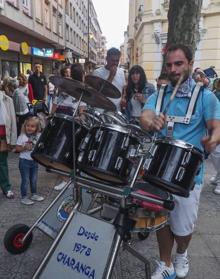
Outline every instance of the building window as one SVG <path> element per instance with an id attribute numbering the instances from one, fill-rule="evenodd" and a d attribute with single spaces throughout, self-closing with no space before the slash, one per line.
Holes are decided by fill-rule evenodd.
<path id="1" fill-rule="evenodd" d="M 73 37 L 73 41 L 75 47 L 76 45 L 76 34 L 74 30 Z"/>
<path id="2" fill-rule="evenodd" d="M 73 21 L 75 24 L 76 17 L 75 8 L 73 8 Z"/>
<path id="3" fill-rule="evenodd" d="M 31 5 L 30 0 L 22 0 L 22 7 L 23 11 L 26 15 L 31 16 Z"/>
<path id="4" fill-rule="evenodd" d="M 42 20 L 42 2 L 38 1 L 37 4 L 35 1 L 35 9 L 36 21 L 40 22 L 41 24 Z"/>
<path id="5" fill-rule="evenodd" d="M 70 3 L 70 16 L 71 20 L 73 16 L 73 12 L 72 3 Z"/>
<path id="6" fill-rule="evenodd" d="M 45 2 L 45 20 L 44 18 L 45 22 L 45 27 L 48 29 L 50 29 L 50 9 L 49 4 L 48 6 Z"/>
<path id="7" fill-rule="evenodd" d="M 73 31 L 71 27 L 70 29 L 70 42 L 72 45 L 73 41 Z"/>
<path id="8" fill-rule="evenodd" d="M 69 15 L 69 0 L 65 0 L 65 11 L 66 15 Z"/>
<path id="9" fill-rule="evenodd" d="M 58 34 L 61 38 L 63 35 L 63 29 L 62 18 L 62 14 L 59 14 L 58 19 Z"/>
<path id="10" fill-rule="evenodd" d="M 66 41 L 69 41 L 69 25 L 66 24 Z"/>
<path id="11" fill-rule="evenodd" d="M 57 33 L 57 12 L 55 8 L 53 8 L 53 12 L 52 23 L 52 31 L 55 33 Z"/>
<path id="12" fill-rule="evenodd" d="M 18 0 L 7 0 L 8 3 L 13 6 L 17 8 L 19 7 L 18 2 Z"/>

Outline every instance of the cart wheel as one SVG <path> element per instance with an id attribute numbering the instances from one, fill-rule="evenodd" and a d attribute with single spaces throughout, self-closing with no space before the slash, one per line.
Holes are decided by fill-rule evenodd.
<path id="1" fill-rule="evenodd" d="M 22 240 L 26 233 L 28 232 L 29 228 L 27 225 L 23 224 L 17 224 L 13 226 L 6 232 L 4 239 L 4 245 L 7 251 L 11 253 L 12 254 L 20 254 L 26 251 L 29 247 L 32 241 L 33 235 L 31 231 L 31 233 L 25 241 L 26 242 L 22 243 Z"/>
<path id="2" fill-rule="evenodd" d="M 139 232 L 137 235 L 139 239 L 140 240 L 144 240 L 148 238 L 150 233 L 148 232 Z"/>

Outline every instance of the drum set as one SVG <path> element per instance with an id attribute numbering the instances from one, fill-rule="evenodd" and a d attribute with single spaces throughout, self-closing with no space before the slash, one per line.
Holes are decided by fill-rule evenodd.
<path id="1" fill-rule="evenodd" d="M 110 237 L 110 244 L 106 247 L 104 242 L 98 246 L 90 247 L 88 251 L 93 251 L 94 257 L 89 258 L 87 254 L 79 261 L 84 261 L 91 266 L 96 266 L 96 278 L 110 279 L 119 248 L 122 244 L 130 252 L 145 264 L 146 278 L 151 278 L 149 261 L 141 255 L 126 243 L 133 233 L 138 233 L 140 239 L 144 239 L 149 232 L 155 231 L 167 224 L 170 210 L 174 207 L 173 194 L 187 197 L 194 186 L 194 178 L 198 171 L 203 158 L 202 152 L 190 144 L 170 138 L 163 138 L 152 140 L 152 136 L 137 125 L 130 124 L 124 116 L 116 111 L 115 105 L 107 98 L 120 98 L 120 93 L 117 88 L 107 81 L 93 76 L 87 76 L 84 83 L 64 78 L 54 76 L 49 80 L 58 88 L 78 100 L 87 103 L 88 108 L 85 112 L 78 114 L 78 106 L 73 115 L 55 114 L 48 122 L 32 153 L 32 157 L 49 171 L 65 175 L 70 177 L 70 182 L 38 220 L 36 224 L 45 216 L 54 204 L 58 202 L 64 194 L 70 183 L 73 185 L 72 204 L 71 211 L 68 205 L 68 217 L 65 222 L 54 237 L 54 242 L 44 259 L 35 273 L 33 278 L 49 278 L 49 270 L 54 270 L 61 257 L 57 250 L 61 251 L 63 247 L 68 250 L 68 246 L 65 242 L 75 243 L 81 232 L 82 228 L 88 227 L 89 232 L 95 225 L 96 231 L 101 226 L 99 233 L 101 238 L 104 230 Z M 14 253 L 22 253 L 25 247 L 29 248 L 31 231 L 34 226 L 19 239 L 21 248 L 13 249 Z M 5 241 L 5 248 L 11 247 L 16 236 L 10 228 L 10 238 L 7 234 L 7 240 L 10 239 L 10 245 Z M 86 206 L 82 202 L 85 191 L 89 194 L 89 202 Z M 102 267 L 98 267 L 97 257 L 107 258 Z M 58 269 L 55 278 L 59 278 L 68 271 Z M 74 254 L 74 258 L 82 257 L 83 251 L 80 255 L 73 253 L 79 250 L 69 252 Z M 70 232 L 80 225 L 79 230 L 74 234 Z M 82 278 L 77 272 L 72 278 Z M 106 255 L 102 255 L 100 251 L 105 251 Z M 73 229 L 69 229 L 74 222 Z M 8 249 L 12 254 L 12 249 Z M 60 261 L 65 265 L 64 261 Z"/>

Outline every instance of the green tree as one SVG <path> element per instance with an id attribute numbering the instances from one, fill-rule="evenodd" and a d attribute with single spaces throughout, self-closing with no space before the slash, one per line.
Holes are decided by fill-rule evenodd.
<path id="1" fill-rule="evenodd" d="M 168 33 L 167 46 L 174 43 L 180 43 L 189 46 L 192 50 L 194 54 L 195 52 L 197 43 L 199 40 L 199 24 L 201 12 L 202 4 L 203 0 L 170 0 L 169 6 L 168 17 Z"/>

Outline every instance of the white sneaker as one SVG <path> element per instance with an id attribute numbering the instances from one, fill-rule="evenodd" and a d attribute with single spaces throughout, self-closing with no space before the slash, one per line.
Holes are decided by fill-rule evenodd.
<path id="1" fill-rule="evenodd" d="M 189 271 L 189 262 L 187 256 L 187 251 L 183 254 L 179 254 L 177 253 L 175 257 L 174 264 L 175 271 L 178 278 L 185 278 L 187 275 Z"/>
<path id="2" fill-rule="evenodd" d="M 39 202 L 44 200 L 44 197 L 40 196 L 36 194 L 34 194 L 31 196 L 31 200 L 34 201 L 38 201 Z"/>
<path id="3" fill-rule="evenodd" d="M 209 181 L 211 183 L 209 184 L 217 185 L 217 182 L 220 181 L 220 177 L 218 173 L 217 174 L 211 177 Z"/>
<path id="4" fill-rule="evenodd" d="M 213 191 L 215 194 L 220 194 L 220 184 L 219 182 Z"/>
<path id="5" fill-rule="evenodd" d="M 34 202 L 28 198 L 26 197 L 25 197 L 21 199 L 21 203 L 25 205 L 30 205 L 34 204 Z"/>
<path id="6" fill-rule="evenodd" d="M 153 274 L 151 275 L 151 279 L 175 279 L 176 277 L 176 275 L 173 264 L 172 263 L 170 267 L 167 267 L 163 261 L 157 261 L 158 266 Z"/>
<path id="7" fill-rule="evenodd" d="M 54 190 L 59 191 L 60 191 L 66 186 L 67 182 L 63 181 L 62 182 L 54 187 Z"/>

